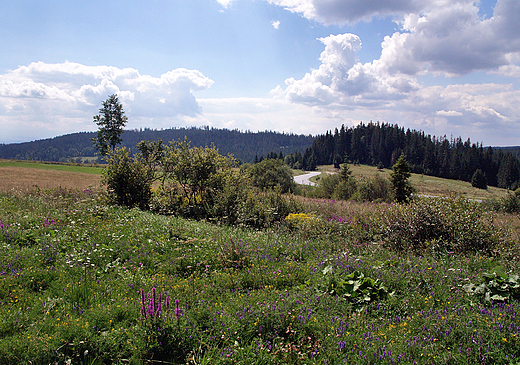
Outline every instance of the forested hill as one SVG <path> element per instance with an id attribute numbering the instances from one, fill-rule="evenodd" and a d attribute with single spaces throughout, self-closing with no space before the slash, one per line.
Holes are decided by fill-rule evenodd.
<path id="1" fill-rule="evenodd" d="M 333 134 L 330 130 L 324 135 L 317 136 L 311 148 L 305 151 L 301 162 L 304 168 L 308 169 L 318 165 L 343 163 L 346 155 L 349 162 L 390 168 L 403 152 L 410 165 L 412 172 L 422 174 L 458 180 L 469 181 L 478 168 L 485 173 L 488 185 L 514 189 L 520 186 L 520 162 L 516 154 L 518 148 L 500 148 L 485 147 L 481 144 L 464 141 L 460 138 L 435 137 L 420 131 L 405 129 L 396 125 L 373 123 L 365 124 L 361 123 L 357 127 L 336 129 Z"/>
<path id="2" fill-rule="evenodd" d="M 312 145 L 315 137 L 308 135 L 297 135 L 267 131 L 261 132 L 242 132 L 237 130 L 215 129 L 206 127 L 198 128 L 192 127 L 161 130 L 146 129 L 142 130 L 127 130 L 122 134 L 123 141 L 122 146 L 128 147 L 137 152 L 136 146 L 139 141 L 146 140 L 154 141 L 161 138 L 165 143 L 187 137 L 193 147 L 198 146 L 210 146 L 213 142 L 221 154 L 226 155 L 230 153 L 243 162 L 253 162 L 255 157 L 265 156 L 272 152 L 280 152 L 284 155 L 297 151 L 303 151 Z M 0 144 L 0 158 L 9 159 L 27 159 L 43 161 L 66 161 L 80 157 L 94 156 L 96 151 L 90 139 L 95 137 L 96 132 L 81 132 L 53 138 L 24 143 L 10 144 Z"/>

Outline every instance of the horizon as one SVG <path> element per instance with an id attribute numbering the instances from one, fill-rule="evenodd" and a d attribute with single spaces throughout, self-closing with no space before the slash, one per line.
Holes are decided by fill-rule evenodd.
<path id="1" fill-rule="evenodd" d="M 350 0 L 197 0 L 144 4 L 131 0 L 122 5 L 115 2 L 64 3 L 53 0 L 44 3 L 31 0 L 23 3 L 7 2 L 0 5 L 0 37 L 5 40 L 0 46 L 0 144 L 29 142 L 84 131 L 97 131 L 93 118 L 110 94 L 117 94 L 129 121 L 127 128 L 185 128 L 206 126 L 219 129 L 280 132 L 315 136 L 343 125 L 350 127 L 376 120 L 437 136 L 458 136 L 492 146 L 520 146 L 520 29 L 517 25 L 520 7 L 514 0 L 459 0 L 455 2 L 443 0 L 394 0 L 367 3 Z"/>

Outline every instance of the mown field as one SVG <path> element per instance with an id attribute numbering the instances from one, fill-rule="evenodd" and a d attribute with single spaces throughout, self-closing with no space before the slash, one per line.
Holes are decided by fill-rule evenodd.
<path id="1" fill-rule="evenodd" d="M 101 176 L 102 168 L 93 166 L 87 166 L 71 164 L 58 164 L 35 162 L 4 160 L 0 160 L 0 191 L 21 190 L 28 190 L 36 188 L 34 187 L 45 188 L 58 187 L 84 189 L 91 187 L 99 187 L 101 180 Z"/>
<path id="2" fill-rule="evenodd" d="M 0 193 L 0 364 L 436 364 L 515 364 L 520 362 L 520 295 L 517 216 L 497 215 L 483 210 L 479 203 L 464 199 L 421 199 L 408 206 L 299 199 L 301 213 L 288 216 L 282 224 L 264 229 L 226 226 L 104 205 L 103 193 L 94 188 L 66 189 L 59 186 Z"/>

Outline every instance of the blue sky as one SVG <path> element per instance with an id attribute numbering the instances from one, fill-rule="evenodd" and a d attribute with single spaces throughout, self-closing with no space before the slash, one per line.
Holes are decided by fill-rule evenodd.
<path id="1" fill-rule="evenodd" d="M 461 136 L 486 145 L 520 145 L 520 26 L 520 6 L 517 0 L 504 0 L 475 2 L 467 0 L 248 0 L 130 1 L 22 1 L 0 3 L 0 143 L 22 142 L 76 132 L 97 130 L 92 118 L 109 95 L 117 92 L 129 119 L 128 128 L 162 128 L 209 125 L 213 127 L 255 131 L 271 130 L 308 134 L 320 134 L 344 124 L 350 126 L 371 120 L 397 124 L 434 135 Z"/>

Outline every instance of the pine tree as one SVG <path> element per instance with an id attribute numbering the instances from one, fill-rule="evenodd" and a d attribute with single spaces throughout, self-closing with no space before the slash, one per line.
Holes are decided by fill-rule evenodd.
<path id="1" fill-rule="evenodd" d="M 486 176 L 482 171 L 481 169 L 477 169 L 474 173 L 472 177 L 471 182 L 472 186 L 481 189 L 487 189 L 487 181 Z"/>
<path id="2" fill-rule="evenodd" d="M 390 179 L 392 183 L 395 195 L 395 200 L 400 203 L 408 201 L 413 193 L 413 189 L 408 180 L 411 175 L 410 171 L 410 167 L 408 163 L 405 158 L 404 154 L 401 155 L 393 167 L 393 171 L 390 175 Z"/>

